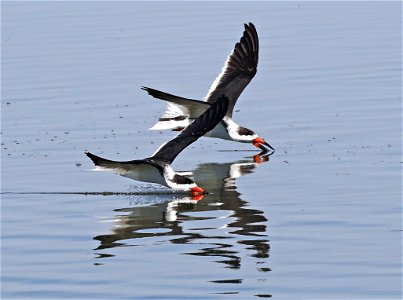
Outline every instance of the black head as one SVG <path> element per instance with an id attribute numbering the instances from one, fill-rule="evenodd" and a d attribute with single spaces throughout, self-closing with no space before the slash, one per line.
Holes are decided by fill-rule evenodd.
<path id="1" fill-rule="evenodd" d="M 188 184 L 190 185 L 195 183 L 190 179 L 186 177 L 176 174 L 175 174 L 172 180 L 176 183 L 179 184 Z"/>
<path id="2" fill-rule="evenodd" d="M 238 132 L 239 135 L 244 136 L 254 136 L 255 134 L 255 132 L 247 128 L 243 127 L 239 127 Z"/>

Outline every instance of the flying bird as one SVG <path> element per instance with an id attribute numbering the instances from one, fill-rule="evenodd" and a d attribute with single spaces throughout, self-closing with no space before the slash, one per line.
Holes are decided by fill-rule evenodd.
<path id="1" fill-rule="evenodd" d="M 116 161 L 105 159 L 88 152 L 84 152 L 94 163 L 97 169 L 110 171 L 125 177 L 140 181 L 155 183 L 168 187 L 176 191 L 184 191 L 191 192 L 193 196 L 202 195 L 206 192 L 189 178 L 178 174 L 172 169 L 171 164 L 180 152 L 199 138 L 212 129 L 222 120 L 226 113 L 230 102 L 226 96 L 222 95 L 218 100 L 199 116 L 177 136 L 173 139 L 165 143 L 150 157 L 144 159 L 127 161 Z"/>
<path id="2" fill-rule="evenodd" d="M 226 95 L 230 100 L 227 112 L 222 121 L 212 130 L 205 135 L 207 136 L 245 143 L 251 143 L 265 152 L 269 151 L 265 146 L 275 151 L 270 145 L 253 131 L 235 123 L 232 118 L 234 107 L 239 96 L 255 75 L 257 71 L 259 44 L 257 32 L 253 23 L 244 24 L 245 29 L 241 38 L 228 57 L 221 72 L 215 80 L 209 90 L 207 95 L 203 101 L 180 97 L 147 87 L 141 87 L 155 98 L 166 101 L 167 105 L 166 111 L 161 115 L 158 121 L 150 130 L 164 130 L 169 129 L 175 131 L 180 131 L 187 127 L 192 121 L 205 111 L 213 104 L 222 99 L 221 95 Z"/>

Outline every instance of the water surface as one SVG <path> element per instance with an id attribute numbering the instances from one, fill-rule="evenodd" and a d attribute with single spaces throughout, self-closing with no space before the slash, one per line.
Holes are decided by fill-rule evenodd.
<path id="1" fill-rule="evenodd" d="M 1 270 L 2 298 L 81 299 L 186 298 L 237 299 L 269 297 L 285 299 L 400 299 L 402 295 L 402 233 L 401 44 L 401 2 L 196 2 L 74 2 L 2 2 L 1 205 L 2 211 Z M 143 85 L 191 98 L 203 98 L 234 44 L 241 37 L 244 21 L 255 23 L 260 39 L 260 59 L 257 75 L 242 95 L 236 107 L 235 121 L 254 130 L 276 148 L 276 153 L 260 164 L 253 160 L 253 146 L 207 138 L 201 139 L 184 151 L 172 165 L 176 170 L 192 171 L 196 181 L 211 193 L 199 201 L 154 185 L 136 182 L 108 173 L 94 172 L 84 150 L 112 159 L 124 160 L 147 157 L 162 143 L 173 137 L 174 133 L 148 131 L 164 108 L 164 104 L 149 97 L 139 87 Z"/>

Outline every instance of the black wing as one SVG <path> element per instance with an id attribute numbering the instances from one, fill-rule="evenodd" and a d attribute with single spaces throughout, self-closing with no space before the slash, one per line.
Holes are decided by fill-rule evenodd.
<path id="1" fill-rule="evenodd" d="M 177 96 L 167 93 L 151 88 L 143 86 L 142 85 L 141 89 L 144 90 L 150 95 L 155 98 L 175 103 L 181 104 L 184 102 L 194 102 L 202 105 L 206 105 L 207 104 L 203 101 L 192 99 Z"/>
<path id="2" fill-rule="evenodd" d="M 259 44 L 257 32 L 253 24 L 249 23 L 250 24 L 244 24 L 245 28 L 243 35 L 239 42 L 235 46 L 232 52 L 227 59 L 222 71 L 213 83 L 206 97 L 206 102 L 213 103 L 220 99 L 221 94 L 229 97 L 230 101 L 227 115 L 231 117 L 232 115 L 233 109 L 239 96 L 255 75 L 257 71 Z"/>
<path id="3" fill-rule="evenodd" d="M 140 88 L 148 92 L 148 94 L 155 98 L 163 100 L 174 104 L 179 107 L 179 108 L 183 113 L 186 117 L 193 119 L 197 118 L 199 116 L 209 108 L 211 104 L 204 101 L 196 100 L 177 96 L 167 93 L 154 89 L 142 86 L 144 87 Z M 162 119 L 164 119 L 164 113 Z M 172 119 L 171 117 L 167 119 Z M 161 121 L 161 117 L 160 120 Z"/>
<path id="4" fill-rule="evenodd" d="M 211 130 L 222 120 L 226 113 L 230 102 L 228 98 L 223 94 L 213 105 L 182 131 L 182 133 L 172 140 L 164 144 L 150 159 L 160 160 L 172 163 L 178 154 L 184 149 L 199 138 Z"/>

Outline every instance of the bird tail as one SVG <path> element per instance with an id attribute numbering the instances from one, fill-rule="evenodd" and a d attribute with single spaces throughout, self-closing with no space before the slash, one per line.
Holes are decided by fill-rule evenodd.
<path id="1" fill-rule="evenodd" d="M 167 105 L 165 112 L 161 114 L 157 123 L 155 123 L 153 127 L 150 128 L 150 130 L 168 130 L 179 131 L 185 128 L 196 118 L 208 109 L 212 104 L 202 101 L 185 98 L 166 93 L 161 91 L 146 87 L 141 88 L 149 93 L 148 94 L 155 98 L 166 101 Z"/>

